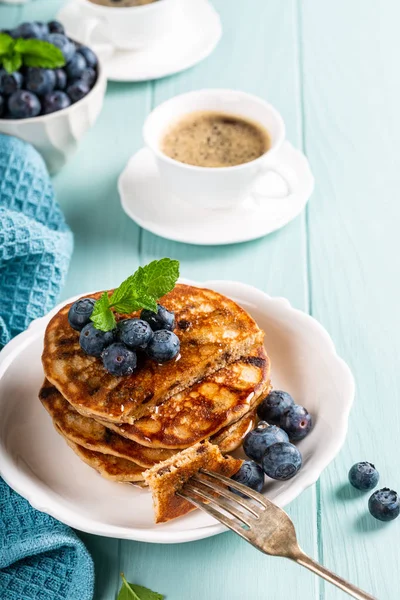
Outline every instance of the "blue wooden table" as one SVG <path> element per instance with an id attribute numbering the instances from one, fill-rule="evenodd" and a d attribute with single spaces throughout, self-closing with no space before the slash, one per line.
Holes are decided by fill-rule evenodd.
<path id="1" fill-rule="evenodd" d="M 286 296 L 293 305 L 314 315 L 330 331 L 340 353 L 351 366 L 357 382 L 357 395 L 346 446 L 316 484 L 288 507 L 305 551 L 382 600 L 399 600 L 400 520 L 386 525 L 373 520 L 367 513 L 367 497 L 351 491 L 346 483 L 348 469 L 356 460 L 374 461 L 381 473 L 381 483 L 400 490 L 400 471 L 398 467 L 400 424 L 398 360 L 400 350 L 399 281 L 400 164 L 399 159 L 400 119 L 399 37 L 400 5 L 397 0 L 382 3 L 362 0 L 253 0 L 245 1 L 213 0 L 224 24 L 224 37 L 214 54 L 190 71 L 160 81 L 137 84 L 109 84 L 105 105 L 99 120 L 80 145 L 78 153 L 54 180 L 58 196 L 75 236 L 75 250 L 64 298 L 88 289 L 112 287 L 136 269 L 137 265 L 166 255 L 180 259 L 184 276 L 195 279 L 230 278 L 253 284 L 273 295 Z M 255 242 L 223 247 L 197 247 L 167 241 L 138 228 L 121 210 L 115 182 L 129 157 L 142 146 L 141 125 L 153 106 L 173 95 L 202 87 L 236 87 L 259 95 L 277 106 L 287 123 L 288 139 L 308 155 L 316 180 L 316 189 L 306 211 L 285 229 Z M 120 583 L 119 572 L 124 571 L 128 579 L 163 592 L 169 600 L 232 600 L 339 599 L 345 596 L 287 560 L 265 557 L 229 532 L 218 537 L 190 544 L 164 546 L 82 536 L 94 557 L 97 575 L 96 600 L 114 600 Z M 52 18 L 62 3 L 58 0 L 36 0 L 24 6 L 1 6 L 0 27 L 11 27 L 21 20 Z"/>

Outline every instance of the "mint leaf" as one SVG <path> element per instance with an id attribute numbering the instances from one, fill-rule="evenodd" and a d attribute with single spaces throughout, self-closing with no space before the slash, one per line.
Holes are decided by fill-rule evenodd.
<path id="1" fill-rule="evenodd" d="M 65 59 L 60 49 L 47 41 L 35 39 L 24 39 L 20 38 L 16 40 L 14 50 L 23 55 L 23 63 L 27 66 L 34 67 L 47 68 L 51 69 L 61 67 L 65 65 Z"/>
<path id="2" fill-rule="evenodd" d="M 117 600 L 163 600 L 164 596 L 147 588 L 130 583 L 126 579 L 123 574 L 121 574 L 122 580 L 122 585 Z"/>
<path id="3" fill-rule="evenodd" d="M 99 300 L 97 300 L 94 306 L 93 312 L 90 318 L 96 328 L 102 331 L 109 331 L 113 329 L 116 325 L 115 315 L 111 310 L 108 296 L 108 292 L 104 292 Z"/>
<path id="4" fill-rule="evenodd" d="M 109 299 L 106 291 L 95 304 L 91 319 L 97 328 L 103 331 L 108 331 L 116 325 L 115 317 L 111 309 L 121 314 L 129 314 L 144 308 L 156 312 L 158 299 L 173 289 L 179 276 L 179 262 L 168 258 L 154 261 L 144 267 L 139 267 L 135 273 L 122 282 L 114 291 Z"/>
<path id="5" fill-rule="evenodd" d="M 19 70 L 22 65 L 22 58 L 20 54 L 15 52 L 11 54 L 6 56 L 1 57 L 4 69 L 9 73 L 12 73 Z"/>
<path id="6" fill-rule="evenodd" d="M 14 39 L 9 35 L 5 33 L 0 33 L 0 59 L 2 55 L 8 55 L 11 51 L 14 44 Z"/>
<path id="7" fill-rule="evenodd" d="M 167 258 L 159 260 L 155 260 L 143 268 L 144 274 L 143 272 L 142 290 L 148 295 L 158 299 L 173 289 L 179 276 L 179 261 Z"/>

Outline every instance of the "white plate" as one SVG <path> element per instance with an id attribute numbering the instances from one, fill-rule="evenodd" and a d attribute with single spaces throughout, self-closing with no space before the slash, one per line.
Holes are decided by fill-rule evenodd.
<path id="1" fill-rule="evenodd" d="M 172 31 L 160 42 L 142 50 L 130 51 L 115 50 L 111 56 L 103 59 L 106 75 L 109 80 L 136 82 L 156 79 L 174 74 L 189 68 L 202 61 L 214 50 L 222 35 L 222 28 L 218 14 L 207 0 L 193 0 L 185 2 L 180 21 L 176 22 L 176 28 Z M 64 25 L 69 36 L 81 42 L 77 33 L 77 22 L 81 17 L 79 7 L 73 0 L 62 8 L 57 17 Z M 104 45 L 104 40 L 94 38 L 91 48 L 102 57 Z"/>
<path id="2" fill-rule="evenodd" d="M 155 160 L 150 150 L 145 147 L 132 156 L 120 177 L 118 186 L 122 206 L 127 215 L 140 226 L 159 236 L 184 243 L 203 245 L 222 245 L 247 241 L 257 239 L 281 228 L 294 219 L 304 208 L 314 188 L 314 180 L 307 158 L 286 141 L 276 155 L 276 164 L 283 164 L 294 172 L 297 177 L 297 184 L 290 196 L 286 198 L 281 197 L 287 188 L 276 174 L 270 174 L 265 177 L 264 185 L 268 184 L 268 193 L 277 195 L 276 199 L 255 200 L 250 198 L 237 208 L 229 210 L 207 210 L 198 208 L 168 193 L 160 180 Z"/>
<path id="3" fill-rule="evenodd" d="M 76 456 L 54 429 L 50 418 L 36 396 L 44 378 L 40 359 L 45 326 L 58 307 L 47 316 L 34 322 L 28 330 L 15 338 L 0 354 L 0 472 L 4 479 L 36 508 L 79 530 L 100 535 L 148 542 L 175 543 L 202 539 L 224 531 L 224 527 L 198 510 L 182 518 L 160 525 L 154 525 L 150 492 L 125 484 L 114 483 L 105 480 Z M 354 382 L 348 367 L 337 355 L 330 336 L 313 318 L 293 308 L 283 298 L 272 298 L 257 289 L 237 282 L 221 281 L 209 281 L 199 285 L 211 288 L 233 298 L 252 314 L 266 334 L 266 346 L 272 362 L 272 382 L 275 387 L 287 390 L 312 413 L 315 424 L 309 436 L 299 444 L 305 464 L 297 476 L 287 482 L 267 481 L 264 492 L 280 506 L 286 505 L 317 480 L 323 470 L 338 452 L 346 436 L 348 417 L 354 394 Z"/>

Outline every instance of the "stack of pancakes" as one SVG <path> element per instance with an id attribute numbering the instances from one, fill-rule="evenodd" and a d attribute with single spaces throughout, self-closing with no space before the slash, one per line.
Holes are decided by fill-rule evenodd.
<path id="1" fill-rule="evenodd" d="M 71 328 L 68 322 L 69 305 L 61 309 L 50 322 L 46 330 L 42 360 L 46 379 L 38 396 L 51 416 L 56 429 L 80 458 L 109 480 L 142 483 L 144 470 L 203 440 L 209 440 L 220 447 L 223 455 L 239 447 L 244 436 L 254 425 L 256 408 L 270 388 L 269 361 L 263 346 L 263 333 L 246 311 L 231 300 L 211 290 L 178 284 L 173 291 L 160 299 L 160 303 L 175 314 L 177 334 L 182 345 L 178 359 L 159 365 L 144 355 L 139 356 L 138 367 L 131 376 L 115 377 L 105 370 L 100 359 L 86 355 L 79 346 L 79 333 Z M 117 318 L 137 317 L 135 313 L 131 315 L 118 315 Z M 92 297 L 99 298 L 100 292 Z"/>

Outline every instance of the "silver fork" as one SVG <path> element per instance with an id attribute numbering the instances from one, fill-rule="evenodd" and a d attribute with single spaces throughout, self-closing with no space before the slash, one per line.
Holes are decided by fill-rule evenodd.
<path id="1" fill-rule="evenodd" d="M 377 600 L 374 597 L 346 581 L 312 559 L 301 550 L 298 544 L 295 529 L 292 521 L 284 511 L 262 495 L 241 484 L 216 473 L 203 470 L 188 481 L 178 494 L 212 516 L 261 551 L 269 555 L 285 557 L 294 561 L 318 575 L 358 600 Z M 248 499 L 239 496 L 228 489 L 227 486 L 245 495 Z"/>

